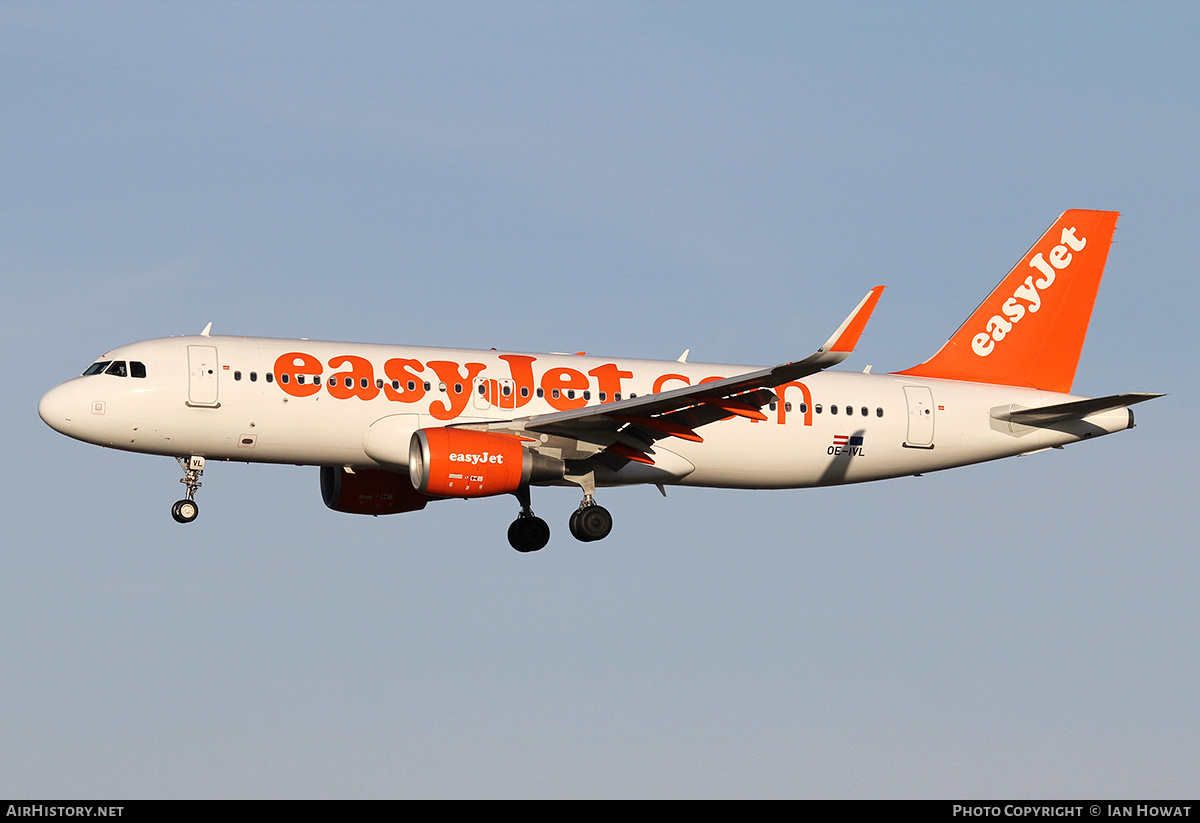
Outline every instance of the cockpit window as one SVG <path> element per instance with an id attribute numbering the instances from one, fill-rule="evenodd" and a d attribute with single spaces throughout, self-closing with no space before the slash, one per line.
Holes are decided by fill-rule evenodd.
<path id="1" fill-rule="evenodd" d="M 137 361 L 128 361 L 128 367 L 124 360 L 110 361 L 102 360 L 94 363 L 83 372 L 81 376 L 88 376 L 100 374 L 106 374 L 121 377 L 131 376 L 135 378 L 146 378 L 147 372 L 144 363 Z"/>

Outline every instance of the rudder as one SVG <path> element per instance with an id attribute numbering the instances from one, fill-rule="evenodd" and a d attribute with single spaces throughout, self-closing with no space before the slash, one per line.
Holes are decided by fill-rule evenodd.
<path id="1" fill-rule="evenodd" d="M 1070 391 L 1119 214 L 1113 211 L 1070 210 L 1063 213 L 940 350 L 926 362 L 895 374 L 1028 387 L 1065 393 Z"/>

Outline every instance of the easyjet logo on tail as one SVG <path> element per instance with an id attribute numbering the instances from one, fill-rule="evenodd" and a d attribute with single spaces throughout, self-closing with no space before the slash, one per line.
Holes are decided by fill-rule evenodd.
<path id="1" fill-rule="evenodd" d="M 977 356 L 986 357 L 994 351 L 997 344 L 1004 340 L 1014 328 L 1027 314 L 1035 313 L 1041 308 L 1042 302 L 1041 292 L 1054 285 L 1056 273 L 1069 267 L 1073 258 L 1073 253 L 1081 251 L 1087 245 L 1087 238 L 1075 236 L 1076 226 L 1062 228 L 1060 243 L 1052 248 L 1046 258 L 1040 250 L 1030 259 L 1029 267 L 1037 270 L 1041 276 L 1033 274 L 1027 276 L 1015 289 L 1002 305 L 1000 314 L 994 314 L 986 323 L 985 329 L 972 337 L 971 349 Z"/>
<path id="2" fill-rule="evenodd" d="M 1061 214 L 931 359 L 896 374 L 1035 388 L 1066 393 L 1071 388 L 1099 284 L 1101 280 L 1119 216 L 1118 212 L 1072 209 Z"/>

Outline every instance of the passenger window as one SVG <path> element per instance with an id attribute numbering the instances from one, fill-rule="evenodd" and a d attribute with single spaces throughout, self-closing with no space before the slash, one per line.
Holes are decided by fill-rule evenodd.
<path id="1" fill-rule="evenodd" d="M 280 375 L 280 383 L 284 384 L 288 383 L 290 378 L 288 373 L 284 373 Z"/>
<path id="2" fill-rule="evenodd" d="M 296 380 L 297 384 L 305 384 L 305 376 L 302 374 L 296 376 Z"/>
<path id="3" fill-rule="evenodd" d="M 869 411 L 867 407 L 862 407 L 861 410 L 861 415 L 865 417 L 869 416 Z"/>
<path id="4" fill-rule="evenodd" d="M 790 401 L 786 401 L 784 405 L 785 409 L 785 412 L 791 412 L 792 410 L 792 405 Z"/>
<path id="5" fill-rule="evenodd" d="M 484 383 L 480 383 L 478 387 L 478 394 L 482 396 L 486 393 L 486 386 Z"/>
<path id="6" fill-rule="evenodd" d="M 250 382 L 256 382 L 257 380 L 257 373 L 252 371 L 249 375 Z"/>
<path id="7" fill-rule="evenodd" d="M 265 378 L 266 382 L 271 383 L 273 382 L 273 373 L 269 372 L 265 374 Z"/>
<path id="8" fill-rule="evenodd" d="M 883 416 L 883 409 L 880 407 L 876 409 L 876 413 L 877 417 L 882 418 Z"/>
<path id="9" fill-rule="evenodd" d="M 808 409 L 807 404 L 803 403 L 802 402 L 799 408 L 800 413 L 807 413 Z"/>
<path id="10" fill-rule="evenodd" d="M 234 380 L 236 381 L 240 381 L 241 379 L 241 372 L 236 370 L 235 370 L 233 374 Z"/>
<path id="11" fill-rule="evenodd" d="M 521 386 L 521 396 L 526 398 L 529 397 L 529 388 L 525 386 Z"/>
<path id="12" fill-rule="evenodd" d="M 822 413 L 822 405 L 820 404 L 816 404 L 814 408 L 815 413 L 820 414 Z"/>
<path id="13" fill-rule="evenodd" d="M 830 413 L 834 415 L 838 414 L 838 406 L 836 405 L 831 405 L 830 409 Z"/>
<path id="14" fill-rule="evenodd" d="M 133 378 L 146 378 L 146 369 L 144 364 L 138 361 L 130 361 L 130 373 Z"/>

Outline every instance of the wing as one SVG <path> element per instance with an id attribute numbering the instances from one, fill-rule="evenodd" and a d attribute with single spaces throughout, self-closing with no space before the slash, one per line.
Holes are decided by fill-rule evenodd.
<path id="1" fill-rule="evenodd" d="M 464 427 L 537 437 L 543 444 L 560 451 L 564 459 L 584 459 L 604 452 L 621 464 L 630 461 L 653 464 L 651 444 L 668 436 L 702 443 L 704 439 L 696 430 L 708 424 L 734 415 L 766 420 L 761 408 L 778 399 L 772 389 L 841 363 L 852 352 L 884 288 L 880 285 L 870 291 L 825 343 L 811 355 L 803 359 L 736 376 L 652 394 L 575 409 L 486 424 L 468 424 Z"/>

